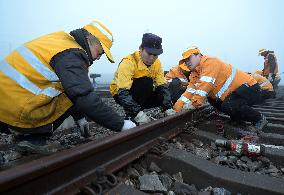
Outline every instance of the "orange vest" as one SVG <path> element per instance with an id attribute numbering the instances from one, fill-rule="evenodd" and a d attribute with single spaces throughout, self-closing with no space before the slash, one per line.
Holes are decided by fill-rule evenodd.
<path id="1" fill-rule="evenodd" d="M 206 97 L 209 96 L 214 99 L 220 99 L 223 101 L 226 97 L 243 84 L 247 84 L 251 86 L 257 83 L 255 79 L 250 76 L 242 71 L 235 68 L 230 65 L 223 62 L 217 58 L 206 56 L 202 56 L 200 63 L 191 73 L 190 78 L 190 82 L 185 92 L 174 105 L 174 109 L 178 112 L 181 111 L 184 104 L 191 103 L 194 107 L 198 107 L 202 105 Z"/>
<path id="2" fill-rule="evenodd" d="M 183 74 L 182 70 L 179 65 L 178 65 L 174 67 L 170 69 L 170 70 L 165 76 L 166 79 L 168 83 L 172 82 L 173 79 L 178 78 L 181 82 L 181 84 L 187 86 L 188 84 L 188 78 Z"/>
<path id="3" fill-rule="evenodd" d="M 269 75 L 270 71 L 270 69 L 271 65 L 269 64 L 268 59 L 269 55 L 273 55 L 275 59 L 275 67 L 272 73 L 274 74 L 278 73 L 278 66 L 277 59 L 274 53 L 269 53 L 265 56 L 264 61 L 265 59 L 264 64 L 263 74 L 265 77 Z"/>

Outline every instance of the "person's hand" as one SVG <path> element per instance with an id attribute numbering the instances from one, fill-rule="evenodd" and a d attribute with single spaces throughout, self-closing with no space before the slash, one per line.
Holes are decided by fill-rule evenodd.
<path id="1" fill-rule="evenodd" d="M 130 129 L 136 127 L 136 124 L 130 120 L 124 120 L 124 124 L 121 130 L 121 131 L 125 131 Z"/>
<path id="2" fill-rule="evenodd" d="M 270 73 L 269 72 L 268 79 L 270 82 L 273 82 L 273 78 L 272 75 L 274 74 Z"/>
<path id="3" fill-rule="evenodd" d="M 176 111 L 171 108 L 172 109 L 167 109 L 165 112 L 166 115 L 169 116 L 176 114 Z"/>
<path id="4" fill-rule="evenodd" d="M 195 108 L 191 103 L 187 103 L 183 105 L 182 110 L 194 110 Z"/>
<path id="5" fill-rule="evenodd" d="M 90 129 L 88 121 L 84 118 L 83 118 L 81 119 L 80 119 L 76 121 L 76 125 L 80 128 L 80 132 L 83 137 L 88 137 L 92 136 L 90 134 Z"/>
<path id="6" fill-rule="evenodd" d="M 135 121 L 136 122 L 140 125 L 147 123 L 148 123 L 152 120 L 151 119 L 150 117 L 146 115 L 147 114 L 142 111 L 140 111 L 136 116 L 134 119 Z"/>

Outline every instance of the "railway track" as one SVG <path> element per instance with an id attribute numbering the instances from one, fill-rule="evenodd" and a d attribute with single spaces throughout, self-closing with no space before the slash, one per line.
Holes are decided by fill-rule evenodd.
<path id="1" fill-rule="evenodd" d="M 284 118 L 282 114 L 284 110 L 284 89 L 280 87 L 277 99 L 269 100 L 264 105 L 256 105 L 255 108 L 267 115 L 269 122 L 268 126 L 259 134 L 249 131 L 249 124 L 235 125 L 230 124 L 228 116 L 219 113 L 217 120 L 214 109 L 207 105 L 194 112 L 185 112 L 157 120 L 145 125 L 137 127 L 130 131 L 112 135 L 100 140 L 91 140 L 87 143 L 44 157 L 4 170 L 0 174 L 0 194 L 98 194 L 102 193 L 115 194 L 140 194 L 151 193 L 146 190 L 139 191 L 139 187 L 134 188 L 124 184 L 118 178 L 118 172 L 123 172 L 124 168 L 144 158 L 149 163 L 154 162 L 165 172 L 172 174 L 182 172 L 184 182 L 194 184 L 199 190 L 208 186 L 223 187 L 233 193 L 252 194 L 284 194 L 284 176 L 281 172 L 284 167 Z M 234 167 L 215 161 L 225 151 L 215 147 L 214 143 L 216 139 L 240 139 L 245 135 L 250 135 L 258 138 L 258 143 L 265 146 L 264 159 L 256 160 L 251 162 L 268 162 L 267 168 L 263 168 L 263 172 L 247 168 L 243 165 Z M 277 167 L 278 172 L 274 174 L 266 173 L 270 166 Z M 99 93 L 103 96 L 108 97 L 109 93 L 106 91 Z M 104 191 L 104 186 L 108 186 L 108 192 Z M 225 154 L 226 159 L 231 157 Z"/>

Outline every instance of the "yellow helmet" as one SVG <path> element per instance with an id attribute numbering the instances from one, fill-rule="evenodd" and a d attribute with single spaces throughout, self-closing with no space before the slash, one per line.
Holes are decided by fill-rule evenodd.
<path id="1" fill-rule="evenodd" d="M 110 51 L 111 46 L 112 48 L 113 41 L 113 37 L 111 31 L 98 21 L 94 21 L 90 23 L 83 27 L 86 30 L 91 34 L 97 38 L 100 42 L 103 49 L 108 59 L 111 63 L 114 63 L 114 60 L 112 55 Z"/>
<path id="2" fill-rule="evenodd" d="M 197 46 L 193 46 L 189 47 L 184 53 L 183 51 L 182 58 L 179 62 L 179 64 L 183 64 L 185 59 L 189 58 L 192 54 L 200 53 L 200 51 L 198 47 Z"/>
<path id="3" fill-rule="evenodd" d="M 263 74 L 262 70 L 258 70 L 254 72 L 254 73 L 262 76 Z"/>
<path id="4" fill-rule="evenodd" d="M 261 49 L 259 49 L 258 55 L 262 55 L 260 54 L 267 51 L 268 50 L 263 48 Z"/>

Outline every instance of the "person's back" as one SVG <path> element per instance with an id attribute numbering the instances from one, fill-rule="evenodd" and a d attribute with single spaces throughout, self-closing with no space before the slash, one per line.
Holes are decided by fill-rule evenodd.
<path id="1" fill-rule="evenodd" d="M 3 102 L 0 106 L 0 120 L 3 122 L 19 128 L 33 128 L 49 124 L 57 119 L 72 106 L 72 102 L 67 98 L 60 80 L 54 71 L 50 64 L 52 57 L 61 52 L 71 48 L 82 49 L 79 44 L 75 42 L 70 34 L 63 32 L 56 32 L 41 37 L 29 42 L 18 48 L 6 57 L 1 63 L 0 90 L 0 94 L 3 98 Z M 16 81 L 19 85 L 14 85 Z"/>
<path id="2" fill-rule="evenodd" d="M 202 105 L 203 101 L 205 100 L 205 96 L 209 96 L 213 99 L 221 99 L 222 101 L 231 93 L 236 89 L 242 85 L 246 83 L 250 85 L 256 84 L 256 81 L 252 77 L 240 70 L 233 67 L 229 64 L 224 63 L 219 59 L 215 57 L 205 56 L 201 56 L 200 60 L 200 64 L 193 70 L 191 74 L 198 75 L 200 83 L 198 83 L 198 90 L 199 96 L 195 96 L 192 100 L 193 105 L 197 107 Z M 211 84 L 214 83 L 214 85 Z"/>
<path id="3" fill-rule="evenodd" d="M 112 43 L 112 34 L 107 28 L 97 21 L 93 21 L 82 28 L 74 30 L 69 33 L 59 32 L 48 34 L 28 42 L 11 53 L 1 62 L 0 69 L 0 94 L 3 98 L 0 107 L 0 117 L 1 125 L 17 133 L 19 142 L 17 146 L 21 150 L 28 150 L 31 152 L 48 152 L 46 141 L 55 129 L 60 126 L 65 119 L 71 115 L 76 122 L 83 136 L 90 136 L 88 123 L 85 118 L 86 116 L 90 119 L 112 130 L 117 131 L 126 130 L 137 125 L 130 121 L 126 121 L 105 104 L 100 99 L 95 92 L 88 75 L 88 69 L 95 60 L 99 60 L 102 54 L 106 54 L 110 62 L 114 62 L 110 50 Z"/>
<path id="4" fill-rule="evenodd" d="M 182 58 L 179 63 L 185 63 L 191 71 L 191 74 L 194 75 L 193 79 L 190 78 L 190 82 L 185 92 L 174 105 L 174 109 L 178 112 L 185 110 L 193 110 L 201 106 L 206 98 L 208 97 L 210 104 L 212 101 L 214 107 L 229 115 L 233 121 L 242 120 L 252 122 L 257 130 L 261 130 L 267 123 L 266 118 L 259 112 L 251 107 L 251 106 L 259 101 L 260 93 L 260 88 L 256 81 L 251 76 L 216 58 L 202 55 L 199 49 L 195 47 L 190 47 L 182 54 Z"/>

